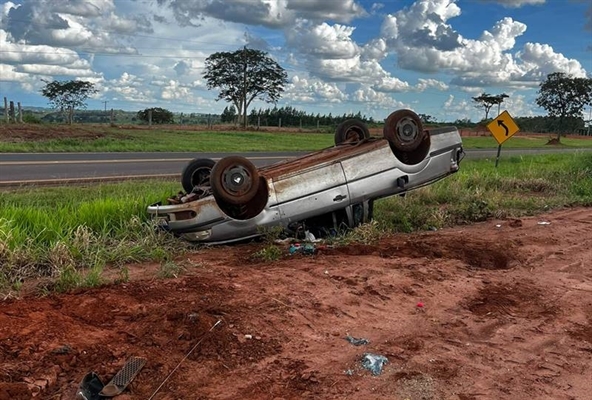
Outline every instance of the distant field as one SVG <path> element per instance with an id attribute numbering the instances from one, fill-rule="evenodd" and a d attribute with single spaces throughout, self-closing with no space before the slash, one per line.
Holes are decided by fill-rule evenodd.
<path id="1" fill-rule="evenodd" d="M 25 125 L 0 125 L 0 152 L 147 152 L 170 151 L 215 152 L 268 151 L 310 151 L 333 146 L 333 134 L 284 129 L 280 131 L 240 131 L 226 126 L 227 130 L 211 131 L 199 130 L 189 127 L 170 126 L 153 128 L 137 127 L 110 128 L 105 126 L 79 125 L 70 126 L 53 124 L 49 125 L 23 124 Z M 545 147 L 550 136 L 529 136 L 521 135 L 510 139 L 504 144 L 504 148 L 530 148 Z M 463 137 L 465 148 L 497 148 L 497 142 L 491 137 Z M 561 146 L 570 147 L 592 147 L 592 138 L 563 138 Z"/>

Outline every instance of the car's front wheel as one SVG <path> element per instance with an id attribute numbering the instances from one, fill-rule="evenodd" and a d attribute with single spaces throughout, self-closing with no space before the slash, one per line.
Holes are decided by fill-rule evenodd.
<path id="1" fill-rule="evenodd" d="M 210 177 L 211 171 L 216 162 L 210 159 L 201 159 L 197 158 L 190 161 L 182 171 L 181 180 L 182 186 L 186 193 L 191 193 L 195 187 L 210 187 Z"/>
<path id="2" fill-rule="evenodd" d="M 259 177 L 257 169 L 250 161 L 243 157 L 237 156 L 231 156 L 222 159 L 216 163 L 212 169 L 210 180 L 213 194 L 216 200 L 235 205 L 241 205 L 250 201 L 257 193 L 259 185 Z"/>
<path id="3" fill-rule="evenodd" d="M 349 119 L 344 121 L 337 127 L 334 138 L 335 145 L 346 144 L 354 144 L 366 139 L 370 137 L 370 134 L 367 125 L 363 122 L 357 119 Z"/>
<path id="4" fill-rule="evenodd" d="M 397 150 L 410 152 L 419 147 L 427 134 L 423 129 L 421 121 L 418 115 L 410 110 L 405 109 L 395 111 L 388 116 L 383 129 L 383 135 Z"/>

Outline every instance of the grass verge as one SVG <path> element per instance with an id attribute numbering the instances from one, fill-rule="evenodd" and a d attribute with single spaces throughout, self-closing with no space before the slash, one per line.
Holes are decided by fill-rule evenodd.
<path id="1" fill-rule="evenodd" d="M 145 127 L 129 128 L 115 128 L 95 126 L 36 125 L 24 125 L 0 126 L 0 152 L 120 152 L 236 152 L 259 151 L 312 151 L 332 146 L 334 142 L 333 133 L 288 132 L 244 131 L 211 131 L 185 130 L 178 128 L 156 127 L 149 129 Z M 516 136 L 504 143 L 504 148 L 545 148 L 550 136 Z M 497 142 L 490 136 L 462 138 L 466 149 L 497 148 Z M 592 147 L 592 138 L 562 138 L 562 147 L 587 148 Z"/>
<path id="2" fill-rule="evenodd" d="M 116 267 L 117 281 L 125 281 L 130 277 L 125 263 L 148 261 L 161 262 L 160 277 L 175 277 L 185 269 L 174 261 L 188 249 L 187 244 L 155 229 L 144 210 L 148 204 L 165 198 L 179 189 L 179 182 L 154 180 L 92 185 L 86 187 L 24 188 L 2 192 L 0 198 L 0 291 L 18 290 L 26 279 L 51 278 L 50 290 L 66 291 L 76 287 L 92 287 L 103 283 L 103 271 Z M 375 205 L 375 221 L 347 234 L 341 241 L 374 242 L 386 233 L 425 230 L 498 218 L 532 215 L 560 207 L 592 205 L 592 154 L 580 153 L 506 158 L 496 170 L 493 160 L 467 160 L 462 163 L 460 172 L 430 186 L 411 192 L 404 198 L 395 196 L 377 201 Z M 265 248 L 256 256 L 262 260 L 276 260 L 278 250 Z"/>

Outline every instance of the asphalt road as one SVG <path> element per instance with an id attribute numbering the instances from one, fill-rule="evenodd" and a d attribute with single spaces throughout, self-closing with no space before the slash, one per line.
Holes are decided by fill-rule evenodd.
<path id="1" fill-rule="evenodd" d="M 235 153 L 210 153 L 152 152 L 150 153 L 0 153 L 0 186 L 8 186 L 32 184 L 39 184 L 66 183 L 74 181 L 90 181 L 113 180 L 131 177 L 135 178 L 155 176 L 179 176 L 182 170 L 188 161 L 196 157 L 209 158 L 216 160 Z M 306 152 L 274 152 L 262 153 L 252 152 L 240 154 L 248 158 L 258 166 L 268 165 L 289 158 L 304 154 Z M 592 149 L 559 149 L 555 148 L 545 149 L 502 149 L 501 162 L 508 156 L 535 154 L 570 153 L 581 151 L 592 151 Z M 484 158 L 496 156 L 496 149 L 482 149 L 478 150 L 467 150 L 467 158 Z"/>

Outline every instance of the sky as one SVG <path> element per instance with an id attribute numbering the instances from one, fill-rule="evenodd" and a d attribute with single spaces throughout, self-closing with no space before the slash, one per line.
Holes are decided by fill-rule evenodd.
<path id="1" fill-rule="evenodd" d="M 162 107 L 175 112 L 220 113 L 229 103 L 215 100 L 218 92 L 207 89 L 203 76 L 205 59 L 214 52 L 237 50 L 245 46 L 266 51 L 288 72 L 288 82 L 278 106 L 291 106 L 306 112 L 338 115 L 358 112 L 381 121 L 396 109 L 408 108 L 441 121 L 453 121 L 467 118 L 477 122 L 484 116 L 483 111 L 475 108 L 471 98 L 482 93 L 509 95 L 502 107 L 516 117 L 545 114 L 535 103 L 539 83 L 550 73 L 563 72 L 576 77 L 592 77 L 592 0 L 211 0 L 14 0 L 6 2 L 0 1 L 0 96 L 27 106 L 43 107 L 49 104 L 39 93 L 45 81 L 80 79 L 94 83 L 99 92 L 88 100 L 88 109 L 111 108 L 136 111 L 150 107 Z M 253 102 L 252 107 L 274 107 L 262 102 Z"/>

